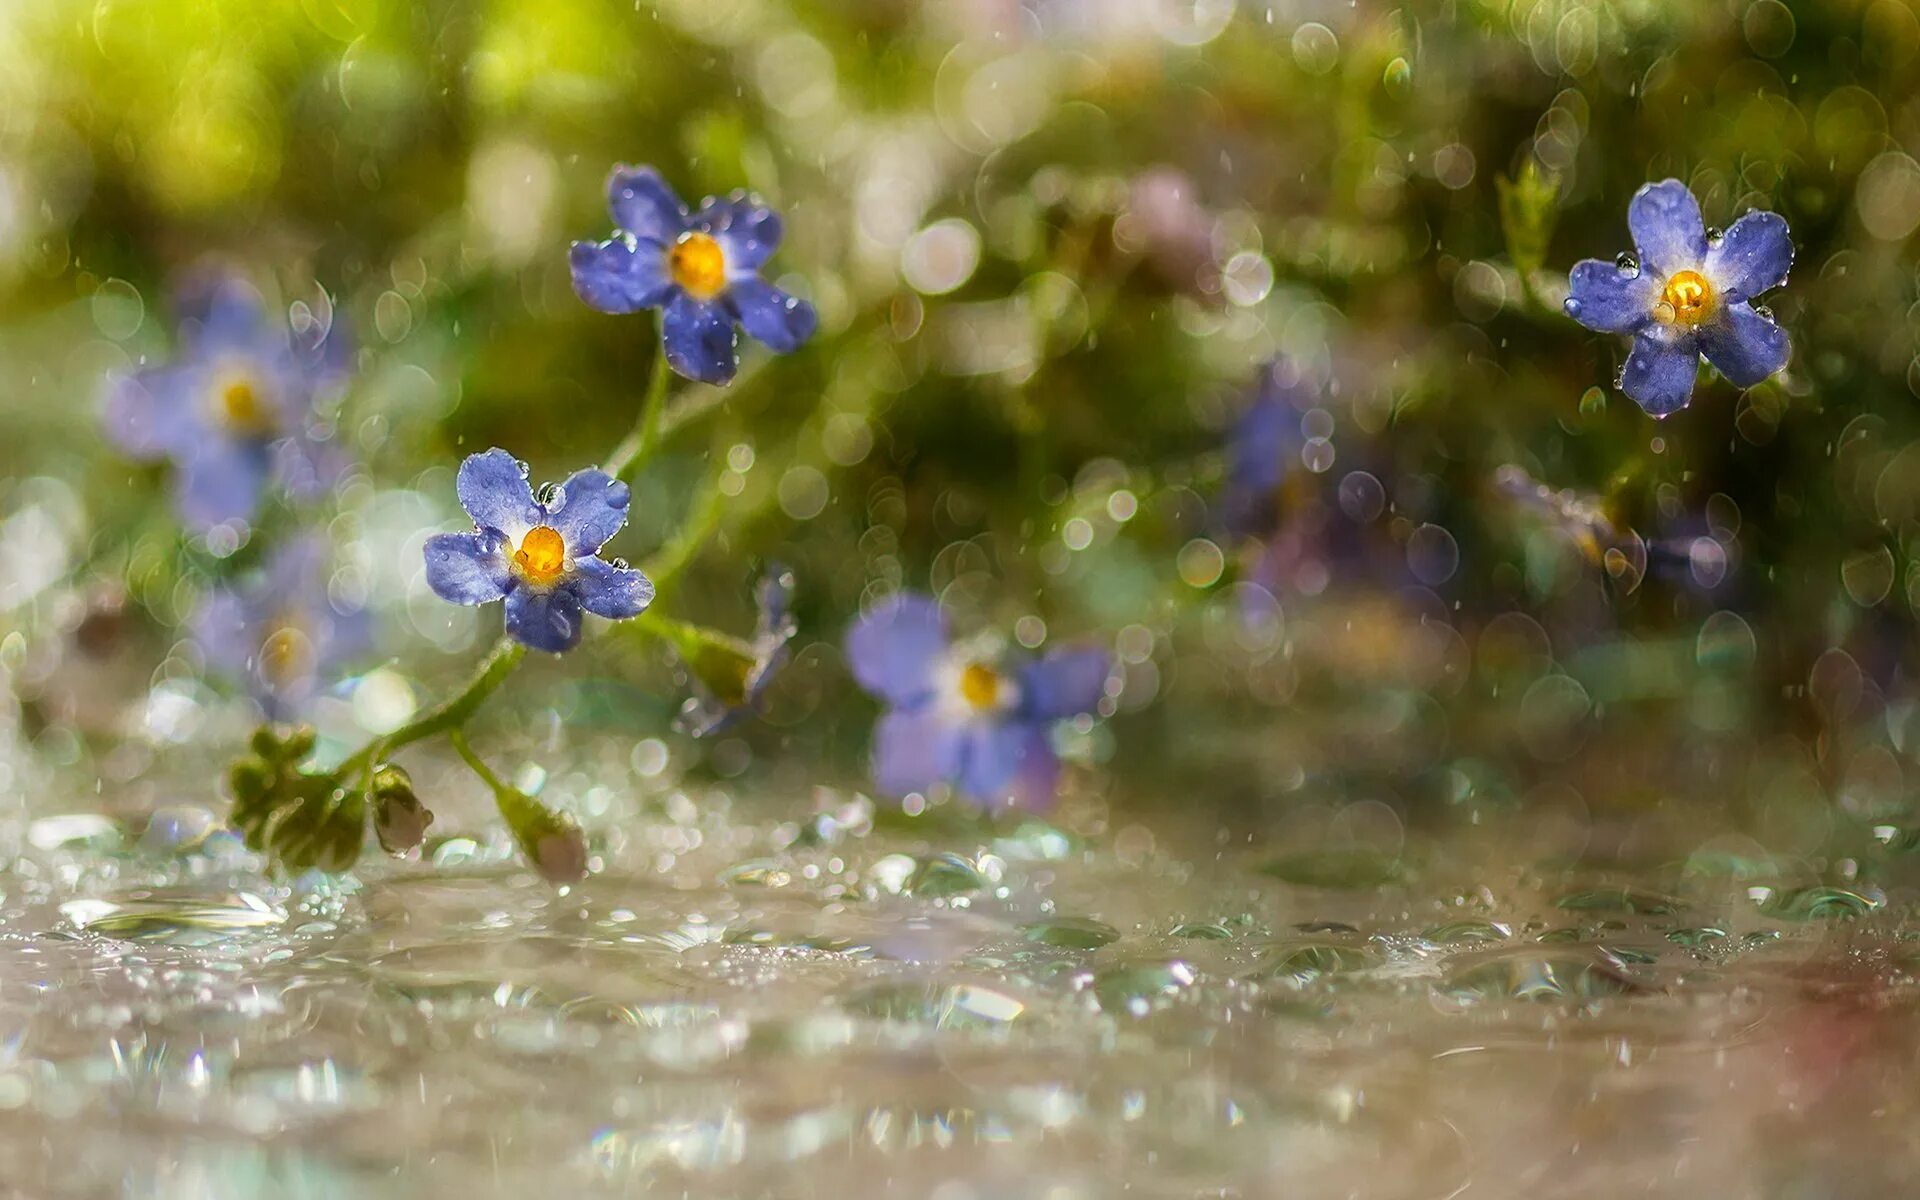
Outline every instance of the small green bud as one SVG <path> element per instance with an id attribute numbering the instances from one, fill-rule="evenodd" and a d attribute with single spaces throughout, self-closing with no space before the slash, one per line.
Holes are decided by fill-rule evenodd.
<path id="1" fill-rule="evenodd" d="M 586 875 L 586 851 L 584 835 L 572 816 L 548 807 L 517 789 L 505 788 L 496 793 L 496 801 L 503 816 L 507 821 L 523 854 L 541 875 L 551 883 L 566 884 L 578 881 Z"/>
<path id="2" fill-rule="evenodd" d="M 376 836 L 383 850 L 394 855 L 405 854 L 421 845 L 426 828 L 433 822 L 433 814 L 419 801 L 406 771 L 397 765 L 386 764 L 373 774 L 368 790 Z"/>

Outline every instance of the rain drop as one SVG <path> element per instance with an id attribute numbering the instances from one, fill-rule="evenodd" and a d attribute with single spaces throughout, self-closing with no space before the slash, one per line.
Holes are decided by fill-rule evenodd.
<path id="1" fill-rule="evenodd" d="M 1638 261 L 1632 254 L 1622 253 L 1615 259 L 1618 270 L 1636 277 L 1641 269 Z"/>

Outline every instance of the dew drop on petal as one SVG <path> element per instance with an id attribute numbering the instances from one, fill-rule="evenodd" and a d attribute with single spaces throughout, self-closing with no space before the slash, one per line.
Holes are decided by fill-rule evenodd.
<path id="1" fill-rule="evenodd" d="M 1615 260 L 1618 269 L 1633 276 L 1637 276 L 1640 270 L 1640 265 L 1637 259 L 1630 253 L 1621 253 Z"/>

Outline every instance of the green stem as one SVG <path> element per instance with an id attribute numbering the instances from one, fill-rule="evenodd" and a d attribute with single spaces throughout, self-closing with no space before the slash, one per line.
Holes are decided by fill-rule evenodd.
<path id="1" fill-rule="evenodd" d="M 392 733 L 373 739 L 334 769 L 336 775 L 343 778 L 368 770 L 402 747 L 444 732 L 457 732 L 517 667 L 525 656 L 525 647 L 509 637 L 503 637 L 484 661 L 474 676 L 461 691 Z"/>
<path id="2" fill-rule="evenodd" d="M 659 444 L 661 420 L 671 375 L 663 345 L 655 354 L 650 381 L 642 403 L 640 415 L 634 426 L 608 458 L 604 470 L 616 479 L 624 479 L 637 474 L 646 464 Z"/>
<path id="3" fill-rule="evenodd" d="M 462 730 L 455 729 L 449 733 L 449 740 L 459 756 L 465 763 L 489 788 L 494 793 L 497 803 L 502 793 L 509 788 L 471 748 Z"/>
<path id="4" fill-rule="evenodd" d="M 708 480 L 702 496 L 697 499 L 680 530 L 642 564 L 642 570 L 653 583 L 656 590 L 656 600 L 665 593 L 684 571 L 718 526 L 725 510 L 725 497 L 714 480 Z"/>

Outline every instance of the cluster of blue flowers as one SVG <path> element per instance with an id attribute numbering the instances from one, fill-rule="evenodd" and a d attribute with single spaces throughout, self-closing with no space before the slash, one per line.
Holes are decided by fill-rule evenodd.
<path id="1" fill-rule="evenodd" d="M 323 497 L 349 465 L 331 435 L 328 412 L 349 378 L 346 337 L 312 318 L 291 330 L 247 282 L 221 275 L 190 291 L 178 326 L 179 356 L 114 381 L 106 403 L 108 436 L 132 458 L 171 464 L 180 519 L 202 535 L 225 527 L 232 545 L 249 539 L 270 495 L 296 510 Z M 1110 708 L 1111 657 L 1092 646 L 1010 658 L 991 640 L 953 640 L 946 611 L 933 596 L 906 592 L 884 600 L 852 624 L 845 641 L 854 679 L 886 706 L 873 734 L 873 781 L 888 795 L 924 794 L 943 785 L 984 806 L 1046 804 L 1058 787 L 1057 725 Z M 1709 234 L 1689 189 L 1670 179 L 1642 187 L 1627 209 L 1637 259 L 1582 261 L 1571 270 L 1565 312 L 1588 329 L 1633 337 L 1618 383 L 1647 413 L 1663 418 L 1688 404 L 1702 356 L 1736 386 L 1752 387 L 1785 367 L 1787 335 L 1754 300 L 1785 281 L 1794 256 L 1785 220 L 1769 212 L 1748 213 L 1723 234 Z M 607 184 L 614 236 L 571 245 L 572 284 L 584 303 L 607 314 L 659 310 L 660 355 L 677 374 L 705 384 L 727 385 L 739 371 L 737 328 L 779 354 L 799 349 L 818 326 L 814 308 L 760 277 L 782 238 L 781 216 L 745 192 L 708 200 L 692 211 L 651 167 L 618 167 Z M 424 549 L 425 580 L 437 595 L 457 605 L 503 604 L 505 633 L 525 648 L 558 654 L 580 645 L 588 614 L 614 622 L 642 615 L 655 598 L 654 582 L 603 550 L 625 524 L 632 493 L 616 475 L 590 467 L 535 492 L 524 464 L 499 447 L 465 458 L 455 488 L 473 528 L 431 536 Z M 282 544 L 254 573 L 211 589 L 193 621 L 207 664 L 245 681 L 270 718 L 296 715 L 332 672 L 370 646 L 368 614 L 333 596 L 325 541 L 305 533 Z M 1232 437 L 1222 510 L 1230 533 L 1261 533 L 1304 445 L 1302 420 L 1315 398 L 1290 362 L 1270 363 Z M 759 585 L 760 623 L 750 643 L 714 635 L 700 645 L 725 646 L 727 669 L 699 673 L 680 726 L 707 735 L 756 710 L 790 654 L 793 575 L 776 566 Z M 271 741 L 254 773 L 254 792 L 269 796 L 296 738 Z M 563 820 L 549 814 L 534 823 L 576 845 Z M 500 785 L 504 811 L 528 799 Z"/>

